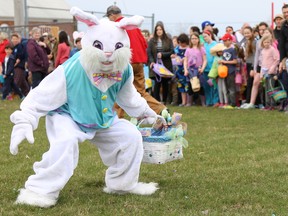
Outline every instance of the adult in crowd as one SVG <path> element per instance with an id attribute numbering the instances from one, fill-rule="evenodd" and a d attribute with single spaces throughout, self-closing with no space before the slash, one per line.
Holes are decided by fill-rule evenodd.
<path id="1" fill-rule="evenodd" d="M 47 55 L 49 47 L 43 42 L 39 41 L 40 36 L 41 36 L 40 32 L 40 28 L 36 27 L 34 27 L 31 32 L 31 37 L 28 41 L 27 45 L 28 59 L 28 70 L 31 71 L 32 75 L 32 88 L 34 88 L 38 86 L 40 82 L 44 79 L 48 72 L 49 63 L 48 60 L 48 55 Z"/>
<path id="2" fill-rule="evenodd" d="M 233 43 L 236 43 L 236 38 L 234 34 L 235 34 L 234 30 L 232 26 L 226 26 L 225 31 L 225 32 L 230 34 L 231 35 L 233 39 Z"/>
<path id="3" fill-rule="evenodd" d="M 55 68 L 62 64 L 69 58 L 71 49 L 70 47 L 70 43 L 69 42 L 67 33 L 64 31 L 60 31 L 59 34 L 59 40 L 57 52 L 55 63 Z"/>
<path id="4" fill-rule="evenodd" d="M 199 35 L 200 39 L 200 43 L 203 44 L 204 44 L 204 40 L 203 35 L 202 35 L 200 30 L 198 26 L 192 26 L 191 25 L 190 30 L 189 32 L 190 38 L 193 33 L 197 33 Z"/>
<path id="5" fill-rule="evenodd" d="M 49 58 L 49 64 L 48 73 L 52 72 L 55 68 L 56 67 L 54 67 L 57 54 L 58 48 L 58 41 L 56 37 L 50 33 L 48 35 L 48 46 L 51 51 L 51 58 Z"/>
<path id="6" fill-rule="evenodd" d="M 273 31 L 275 39 L 278 41 L 278 50 L 279 48 L 279 42 L 281 31 L 281 27 L 282 23 L 284 20 L 284 18 L 282 14 L 277 14 L 274 18 L 275 27 Z"/>
<path id="7" fill-rule="evenodd" d="M 2 62 L 3 64 L 6 55 L 5 50 L 6 45 L 9 44 L 8 35 L 6 32 L 0 32 L 0 65 L 1 65 L 0 67 L 2 67 Z"/>
<path id="8" fill-rule="evenodd" d="M 147 48 L 147 44 L 145 38 L 144 38 L 140 29 L 135 29 L 131 30 L 126 30 L 130 40 L 130 47 L 132 51 L 132 55 L 131 64 L 133 68 L 134 78 L 133 84 L 142 97 L 146 100 L 150 108 L 154 110 L 157 114 L 161 114 L 163 110 L 166 110 L 167 108 L 148 93 L 146 92 L 145 85 L 144 69 L 144 64 L 147 63 L 147 54 L 146 50 Z M 122 13 L 120 8 L 114 5 L 108 7 L 105 16 L 111 21 L 118 22 L 123 18 Z M 115 105 L 119 117 L 122 118 L 124 117 L 124 111 L 117 105 Z"/>
<path id="9" fill-rule="evenodd" d="M 172 63 L 171 59 L 171 55 L 174 54 L 174 49 L 172 39 L 167 36 L 166 32 L 162 23 L 158 22 L 155 27 L 153 36 L 150 40 L 148 44 L 148 51 L 147 49 L 148 54 L 150 69 L 150 76 L 155 78 L 155 75 L 152 70 L 155 63 L 161 60 L 166 68 L 170 71 L 173 71 Z M 162 101 L 163 104 L 166 104 L 168 102 L 167 99 L 169 92 L 170 94 L 169 86 L 169 82 L 172 78 L 165 78 L 163 76 L 160 82 L 155 81 L 154 94 L 155 97 L 158 101 Z M 160 95 L 160 90 L 162 86 L 162 99 Z"/>
<path id="10" fill-rule="evenodd" d="M 280 34 L 280 40 L 279 38 L 280 46 L 279 44 L 280 52 L 280 62 L 279 69 L 280 71 L 288 69 L 286 67 L 286 60 L 288 56 L 288 4 L 284 4 L 282 8 L 282 12 L 284 19 L 284 20 L 281 27 Z"/>
<path id="11" fill-rule="evenodd" d="M 214 30 L 213 28 L 215 24 L 216 23 L 212 23 L 209 21 L 205 21 L 201 23 L 202 31 L 202 32 L 206 31 L 210 31 L 212 34 L 211 36 L 212 40 L 216 41 L 217 43 L 219 40 L 219 39 L 215 33 L 214 35 Z"/>
<path id="12" fill-rule="evenodd" d="M 279 77 L 282 82 L 284 86 L 286 91 L 288 91 L 288 75 L 286 71 L 287 71 L 287 66 L 288 48 L 288 4 L 284 4 L 282 8 L 282 12 L 284 20 L 283 20 L 280 31 L 279 45 L 280 57 L 280 62 L 279 67 L 280 77 Z M 280 110 L 284 110 L 287 105 L 287 101 L 284 101 L 284 102 L 281 107 Z"/>
<path id="13" fill-rule="evenodd" d="M 27 80 L 26 81 L 25 62 L 25 51 L 24 47 L 21 43 L 21 36 L 17 33 L 13 33 L 11 36 L 11 41 L 14 47 L 13 49 L 13 53 L 12 53 L 15 59 L 14 72 L 15 72 L 14 76 L 14 80 L 15 84 L 19 87 L 24 95 L 25 97 L 29 93 L 30 87 Z"/>
<path id="14" fill-rule="evenodd" d="M 252 87 L 253 87 L 254 77 L 252 76 L 250 76 L 250 72 L 253 71 L 253 67 L 256 49 L 256 44 L 257 42 L 253 33 L 253 29 L 249 26 L 246 26 L 243 31 L 245 38 L 244 49 L 245 51 L 244 52 L 246 64 L 246 76 L 247 78 L 246 83 L 247 81 L 245 92 L 245 99 L 246 99 L 244 104 L 242 104 L 241 108 L 248 105 L 250 102 Z"/>
<path id="15" fill-rule="evenodd" d="M 245 47 L 245 43 L 246 39 L 244 35 L 244 29 L 248 26 L 250 26 L 249 23 L 243 23 L 242 27 L 234 33 L 235 37 L 236 43 L 239 47 Z"/>
<path id="16" fill-rule="evenodd" d="M 253 84 L 251 92 L 250 101 L 250 103 L 246 105 L 245 103 L 243 109 L 248 109 L 255 108 L 255 105 L 258 104 L 259 108 L 264 108 L 263 101 L 263 96 L 262 98 L 259 94 L 258 96 L 259 90 L 261 80 L 260 71 L 261 73 L 262 59 L 261 52 L 263 48 L 261 46 L 261 40 L 258 40 L 256 44 L 256 48 L 255 53 L 253 67 L 253 71 L 250 72 L 250 76 L 253 76 Z M 265 31 L 268 27 L 268 24 L 265 22 L 260 22 L 258 26 L 259 33 L 260 39 L 261 39 Z M 257 102 L 257 97 L 258 97 L 258 101 Z M 263 88 L 260 89 L 263 90 Z"/>

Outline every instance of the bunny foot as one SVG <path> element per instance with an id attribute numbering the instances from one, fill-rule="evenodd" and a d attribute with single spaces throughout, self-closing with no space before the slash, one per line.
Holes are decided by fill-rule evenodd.
<path id="1" fill-rule="evenodd" d="M 27 189 L 21 189 L 16 201 L 15 200 L 15 204 L 24 204 L 28 205 L 41 207 L 44 208 L 48 208 L 55 205 L 57 201 L 58 200 L 49 196 L 36 193 Z"/>
<path id="2" fill-rule="evenodd" d="M 124 194 L 128 193 L 142 195 L 150 195 L 154 193 L 159 189 L 158 187 L 158 183 L 154 183 L 154 182 L 147 183 L 139 182 L 134 189 L 133 189 L 129 191 L 114 190 L 107 187 L 106 187 L 102 190 L 107 193 L 114 194 Z"/>

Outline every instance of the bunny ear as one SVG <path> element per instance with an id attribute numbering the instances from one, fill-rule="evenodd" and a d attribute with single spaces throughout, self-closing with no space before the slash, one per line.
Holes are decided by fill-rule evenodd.
<path id="1" fill-rule="evenodd" d="M 130 30 L 140 27 L 144 20 L 144 17 L 140 16 L 136 16 L 138 15 L 132 17 L 126 18 L 126 17 L 120 20 L 120 22 L 118 24 L 119 27 L 124 29 L 126 30 Z"/>
<path id="2" fill-rule="evenodd" d="M 89 13 L 87 13 L 76 7 L 72 7 L 70 10 L 70 14 L 74 16 L 77 20 L 82 22 L 88 25 L 89 26 L 91 26 L 99 24 L 99 21 L 96 16 L 93 15 Z"/>
<path id="3" fill-rule="evenodd" d="M 79 33 L 78 37 L 80 38 L 84 38 L 83 37 L 85 33 L 83 32 L 79 32 Z"/>
<path id="4" fill-rule="evenodd" d="M 76 40 L 79 36 L 79 32 L 78 31 L 74 31 L 72 35 L 74 40 Z"/>

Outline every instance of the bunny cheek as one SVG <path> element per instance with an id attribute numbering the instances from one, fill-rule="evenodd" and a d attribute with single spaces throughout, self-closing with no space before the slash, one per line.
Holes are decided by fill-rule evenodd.
<path id="1" fill-rule="evenodd" d="M 116 72 L 125 70 L 129 63 L 131 57 L 131 53 L 130 48 L 126 47 L 123 47 L 114 51 L 111 56 L 107 57 L 105 54 L 105 52 L 92 46 L 88 47 L 86 47 L 82 49 L 80 59 L 82 66 L 87 70 L 85 71 L 98 72 L 105 72 L 107 73 Z"/>

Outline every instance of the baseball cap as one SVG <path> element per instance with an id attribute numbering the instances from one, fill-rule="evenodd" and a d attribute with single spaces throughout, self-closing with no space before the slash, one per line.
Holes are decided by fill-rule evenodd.
<path id="1" fill-rule="evenodd" d="M 107 11 L 105 15 L 103 16 L 106 17 L 107 17 L 113 14 L 117 14 L 121 13 L 121 9 L 115 5 L 111 5 L 113 6 L 109 6 L 107 9 Z"/>
<path id="2" fill-rule="evenodd" d="M 229 40 L 232 41 L 233 41 L 233 38 L 231 34 L 227 33 L 225 34 L 224 35 L 220 40 L 225 41 Z"/>
<path id="3" fill-rule="evenodd" d="M 273 21 L 276 22 L 274 21 L 278 18 L 284 19 L 284 18 L 282 14 L 278 14 L 274 17 Z"/>
<path id="4" fill-rule="evenodd" d="M 216 24 L 209 22 L 211 21 L 204 21 L 204 23 L 203 21 L 201 25 L 202 27 L 202 31 L 206 26 L 211 25 L 209 26 L 213 26 Z"/>

